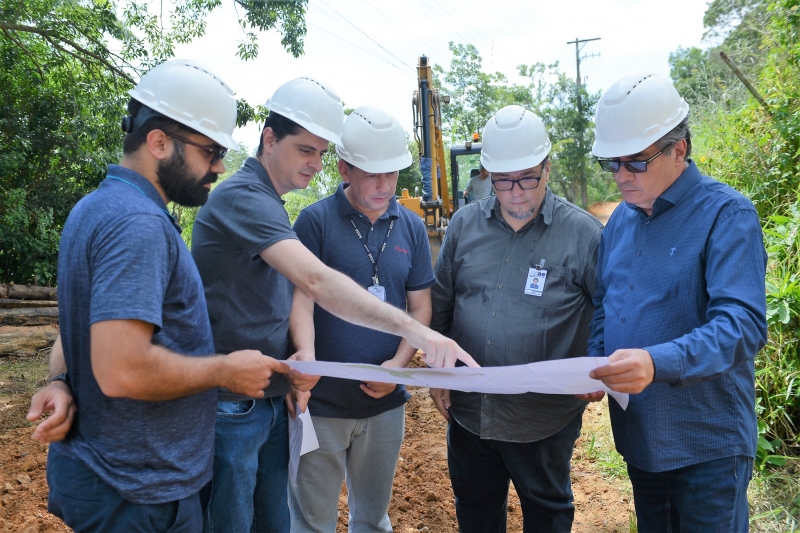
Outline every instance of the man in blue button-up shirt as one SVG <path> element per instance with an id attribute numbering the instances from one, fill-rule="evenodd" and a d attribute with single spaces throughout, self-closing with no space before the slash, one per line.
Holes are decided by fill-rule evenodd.
<path id="1" fill-rule="evenodd" d="M 632 394 L 626 411 L 610 400 L 611 419 L 617 449 L 625 458 L 633 488 L 639 531 L 747 531 L 748 524 L 747 490 L 756 449 L 757 430 L 755 410 L 754 357 L 767 339 L 765 289 L 766 258 L 758 216 L 751 202 L 730 187 L 702 175 L 691 158 L 691 139 L 688 124 L 688 106 L 669 81 L 652 74 L 633 72 L 617 80 L 599 102 L 596 120 L 596 140 L 593 151 L 603 169 L 612 172 L 624 201 L 610 219 L 601 239 L 589 356 L 609 356 L 610 364 L 591 373 L 612 389 Z"/>

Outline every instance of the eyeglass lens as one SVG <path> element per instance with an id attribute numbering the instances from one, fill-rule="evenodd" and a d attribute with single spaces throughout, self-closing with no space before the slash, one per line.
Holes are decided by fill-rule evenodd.
<path id="1" fill-rule="evenodd" d="M 504 179 L 498 180 L 493 180 L 492 183 L 498 191 L 508 191 L 512 190 L 515 184 L 519 184 L 519 187 L 523 190 L 529 190 L 537 188 L 541 177 L 534 178 L 524 178 L 517 180 L 508 180 Z"/>

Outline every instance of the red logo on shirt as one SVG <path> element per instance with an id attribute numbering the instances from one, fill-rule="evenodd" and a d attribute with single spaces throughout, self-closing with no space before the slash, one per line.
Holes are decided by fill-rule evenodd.
<path id="1" fill-rule="evenodd" d="M 395 246 L 395 250 L 399 252 L 401 252 L 405 254 L 408 254 L 408 250 L 399 246 Z"/>

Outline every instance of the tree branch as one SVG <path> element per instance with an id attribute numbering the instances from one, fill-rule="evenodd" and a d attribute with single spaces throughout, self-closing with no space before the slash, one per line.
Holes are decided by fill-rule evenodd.
<path id="1" fill-rule="evenodd" d="M 79 52 L 87 56 L 104 65 L 107 69 L 126 80 L 132 84 L 136 84 L 135 80 L 122 70 L 117 67 L 101 56 L 90 51 L 52 30 L 44 30 L 30 26 L 15 24 L 11 24 L 0 21 L 0 27 L 5 34 L 6 30 L 15 31 L 19 31 L 41 35 L 56 48 L 80 60 L 87 65 L 87 59 L 66 49 L 54 41 L 57 40 L 70 46 Z"/>
<path id="2" fill-rule="evenodd" d="M 24 45 L 21 41 L 14 36 L 14 35 L 4 28 L 2 28 L 2 33 L 10 40 L 20 48 L 21 48 L 26 55 L 28 55 L 37 69 L 41 78 L 44 79 L 45 77 L 42 69 L 39 63 L 36 58 Z"/>

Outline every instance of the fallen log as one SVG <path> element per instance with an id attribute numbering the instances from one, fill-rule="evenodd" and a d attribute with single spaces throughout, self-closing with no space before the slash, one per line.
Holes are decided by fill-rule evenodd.
<path id="1" fill-rule="evenodd" d="M 10 299 L 0 298 L 0 309 L 15 308 L 53 307 L 57 307 L 58 303 L 57 301 L 49 300 L 28 300 Z"/>
<path id="2" fill-rule="evenodd" d="M 8 284 L 0 284 L 0 298 L 9 299 L 36 300 L 57 300 L 57 289 L 54 287 L 47 287 L 26 285 Z"/>
<path id="3" fill-rule="evenodd" d="M 38 308 L 8 309 L 0 309 L 0 326 L 31 326 L 52 325 L 58 323 L 58 307 L 36 307 Z"/>
<path id="4" fill-rule="evenodd" d="M 51 347 L 59 333 L 58 327 L 51 325 L 45 326 L 21 327 L 0 327 L 0 356 L 6 356 L 13 355 L 26 356 L 35 355 L 38 350 L 45 349 Z"/>

